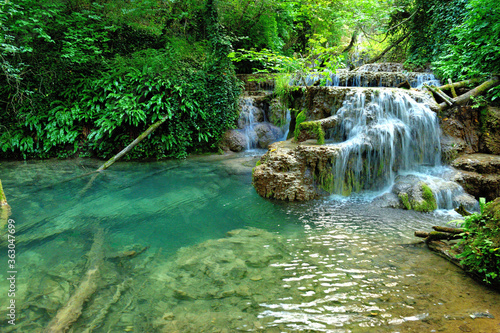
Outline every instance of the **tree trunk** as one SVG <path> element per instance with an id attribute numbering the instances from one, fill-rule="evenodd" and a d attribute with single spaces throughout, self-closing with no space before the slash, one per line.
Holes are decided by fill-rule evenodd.
<path id="1" fill-rule="evenodd" d="M 387 53 L 393 48 L 400 44 L 402 42 L 407 38 L 410 36 L 411 32 L 409 32 L 403 36 L 389 46 L 384 50 L 377 56 L 371 59 L 366 63 L 369 64 L 370 64 L 375 62 L 379 60 Z"/>
<path id="2" fill-rule="evenodd" d="M 444 100 L 447 105 L 451 106 L 453 105 L 453 100 L 448 96 L 442 92 L 439 88 L 424 84 L 424 86 L 433 92 Z"/>
<path id="3" fill-rule="evenodd" d="M 498 76 L 496 76 L 491 79 L 483 83 L 477 87 L 473 89 L 453 100 L 454 104 L 459 105 L 463 105 L 467 103 L 471 98 L 482 94 L 486 92 L 490 89 L 500 84 L 500 80 Z M 439 104 L 441 110 L 445 110 L 448 107 L 446 102 Z"/>
<path id="4" fill-rule="evenodd" d="M 455 99 L 455 103 L 459 105 L 461 105 L 466 104 L 471 97 L 474 97 L 482 94 L 492 88 L 500 84 L 500 80 L 498 76 L 496 76 L 491 79 L 485 82 L 479 86 L 462 95 Z"/>
<path id="5" fill-rule="evenodd" d="M 467 80 L 453 83 L 454 84 L 450 84 L 444 85 L 439 87 L 439 89 L 444 90 L 448 90 L 452 88 L 454 88 L 456 89 L 468 86 L 472 84 L 480 82 L 480 80 L 478 79 L 469 79 L 471 80 Z"/>

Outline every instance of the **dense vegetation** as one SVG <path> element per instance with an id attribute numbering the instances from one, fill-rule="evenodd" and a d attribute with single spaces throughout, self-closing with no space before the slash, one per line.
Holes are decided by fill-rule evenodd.
<path id="1" fill-rule="evenodd" d="M 500 197 L 494 201 L 486 204 L 482 203 L 481 213 L 476 213 L 466 218 L 462 226 L 464 230 L 463 239 L 459 246 L 462 252 L 459 256 L 461 262 L 470 272 L 483 280 L 488 284 L 500 288 Z"/>
<path id="2" fill-rule="evenodd" d="M 192 152 L 215 150 L 222 133 L 233 125 L 238 112 L 236 103 L 241 88 L 234 73 L 248 73 L 260 70 L 278 72 L 332 70 L 340 66 L 355 67 L 368 60 L 405 61 L 411 66 L 431 65 L 444 78 L 462 79 L 477 76 L 487 76 L 500 71 L 500 3 L 484 0 L 226 0 L 171 0 L 110 1 L 70 0 L 2 0 L 0 4 L 0 146 L 1 158 L 39 158 L 79 156 L 109 157 L 127 144 L 158 118 L 167 115 L 169 119 L 157 132 L 134 149 L 126 158 L 183 157 Z M 492 99 L 500 95 L 498 88 L 489 93 Z"/>

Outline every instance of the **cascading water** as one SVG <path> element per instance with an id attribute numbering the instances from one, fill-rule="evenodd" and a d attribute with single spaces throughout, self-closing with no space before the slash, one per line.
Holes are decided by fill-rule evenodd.
<path id="1" fill-rule="evenodd" d="M 332 180 L 331 187 L 332 193 L 346 195 L 363 190 L 380 190 L 391 184 L 394 180 L 397 172 L 418 169 L 418 166 L 435 166 L 440 164 L 440 131 L 436 114 L 429 109 L 424 103 L 418 102 L 402 91 L 391 90 L 387 91 L 383 90 L 372 92 L 358 90 L 347 96 L 341 108 L 336 112 L 338 126 L 330 131 L 330 137 L 339 149 L 339 153 L 332 166 Z"/>
<path id="2" fill-rule="evenodd" d="M 256 148 L 258 139 L 254 128 L 257 122 L 262 120 L 264 116 L 262 110 L 254 106 L 253 101 L 255 100 L 251 97 L 244 97 L 240 99 L 240 117 L 238 121 L 238 125 L 244 135 L 246 139 L 246 150 L 250 150 Z"/>
<path id="3" fill-rule="evenodd" d="M 311 86 L 316 85 L 337 87 L 335 86 L 356 87 L 396 87 L 407 80 L 412 88 L 421 88 L 424 83 L 431 85 L 440 85 L 439 80 L 431 73 L 397 72 L 369 72 L 361 70 L 356 71 L 338 70 L 336 73 L 330 72 L 320 72 L 309 74 L 303 77 L 297 77 L 292 79 L 290 84 L 297 86 Z"/>

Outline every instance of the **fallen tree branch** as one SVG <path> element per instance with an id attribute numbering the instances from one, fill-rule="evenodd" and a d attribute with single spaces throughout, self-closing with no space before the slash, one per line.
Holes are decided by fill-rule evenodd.
<path id="1" fill-rule="evenodd" d="M 124 280 L 121 284 L 117 286 L 115 293 L 111 299 L 104 306 L 99 313 L 83 332 L 84 333 L 91 333 L 95 329 L 100 326 L 102 321 L 104 320 L 108 313 L 111 306 L 119 300 L 123 292 L 126 288 L 128 283 L 133 279 L 129 278 Z"/>
<path id="2" fill-rule="evenodd" d="M 168 119 L 169 119 L 169 115 L 165 115 L 163 118 L 156 122 L 140 135 L 131 143 L 125 148 L 102 165 L 97 171 L 98 172 L 102 171 L 108 168 L 114 163 L 131 150 L 139 143 L 150 134 L 153 132 Z"/>
<path id="3" fill-rule="evenodd" d="M 105 163 L 98 168 L 95 172 L 99 173 L 110 167 L 113 164 L 130 151 L 138 144 L 150 134 L 153 132 L 168 119 L 169 119 L 169 115 L 165 115 L 163 118 L 148 127 L 148 129 L 141 134 L 133 141 L 129 145 L 123 149 L 117 154 L 111 158 Z M 79 193 L 79 197 L 86 193 L 89 188 L 90 188 L 97 177 L 97 174 L 92 176 L 92 177 L 84 188 Z"/>
<path id="4" fill-rule="evenodd" d="M 477 87 L 458 97 L 453 100 L 454 104 L 459 105 L 463 105 L 467 103 L 471 98 L 482 94 L 486 92 L 490 89 L 500 84 L 500 80 L 498 76 L 496 76 L 486 81 Z M 447 103 L 443 103 L 439 104 L 440 110 L 445 110 L 447 107 Z"/>
<path id="5" fill-rule="evenodd" d="M 448 233 L 455 234 L 460 234 L 464 232 L 464 229 L 460 228 L 454 228 L 438 226 L 433 226 L 432 228 L 436 231 Z"/>
<path id="6" fill-rule="evenodd" d="M 458 96 L 456 92 L 455 88 L 453 84 L 453 81 L 450 79 L 448 79 L 448 82 L 451 87 L 451 91 L 452 95 L 453 98 L 457 98 Z"/>
<path id="7" fill-rule="evenodd" d="M 428 247 L 433 251 L 434 251 L 452 263 L 464 270 L 465 270 L 465 267 L 461 264 L 459 259 L 456 257 L 456 253 L 452 250 L 451 246 L 441 241 L 431 241 L 427 243 Z"/>
<path id="8" fill-rule="evenodd" d="M 99 275 L 100 267 L 104 259 L 103 251 L 102 249 L 104 241 L 104 233 L 103 229 L 99 228 L 94 236 L 94 241 L 89 252 L 89 262 L 88 269 L 81 283 L 70 298 L 65 306 L 58 311 L 56 315 L 49 323 L 45 331 L 47 333 L 54 333 L 65 332 L 70 328 L 72 324 L 78 320 L 82 312 L 83 304 L 94 294 L 97 289 L 97 282 Z"/>
<path id="9" fill-rule="evenodd" d="M 425 238 L 426 243 L 436 240 L 449 240 L 462 239 L 462 236 L 459 236 L 459 234 L 450 233 L 438 231 L 425 232 L 421 231 L 415 231 L 415 235 L 416 237 Z"/>
<path id="10" fill-rule="evenodd" d="M 425 87 L 433 92 L 440 97 L 450 106 L 452 106 L 454 102 L 453 100 L 438 88 L 436 87 L 431 86 L 427 84 L 424 84 L 424 88 Z"/>
<path id="11" fill-rule="evenodd" d="M 466 80 L 458 82 L 451 84 L 444 85 L 439 87 L 439 89 L 444 90 L 448 90 L 454 88 L 456 89 L 469 86 L 470 85 L 475 83 L 479 83 L 481 80 L 476 78 L 474 79 Z"/>

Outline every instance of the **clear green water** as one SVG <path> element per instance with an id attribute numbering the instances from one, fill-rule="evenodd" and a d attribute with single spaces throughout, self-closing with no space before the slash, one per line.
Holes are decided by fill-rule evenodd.
<path id="1" fill-rule="evenodd" d="M 0 274 L 0 332 L 42 332 L 56 314 L 78 290 L 79 285 L 88 270 L 89 254 L 96 232 L 104 230 L 104 241 L 99 250 L 104 258 L 99 264 L 96 290 L 89 296 L 77 321 L 71 325 L 73 332 L 440 332 L 473 331 L 496 332 L 500 330 L 500 295 L 475 283 L 455 267 L 420 245 L 409 245 L 417 241 L 413 236 L 414 230 L 429 230 L 432 225 L 444 225 L 454 217 L 443 214 L 428 214 L 380 208 L 360 199 L 340 200 L 327 199 L 304 203 L 271 202 L 258 196 L 251 186 L 251 169 L 257 157 L 249 155 L 235 155 L 231 157 L 202 157 L 179 161 L 116 164 L 89 184 L 90 177 L 73 178 L 96 168 L 100 162 L 89 160 L 0 163 L 0 175 L 17 227 L 16 326 L 9 325 L 7 321 L 8 288 L 6 263 Z M 470 313 L 491 313 L 495 318 L 471 319 Z M 5 264 L 7 251 L 4 247 L 1 259 Z"/>

